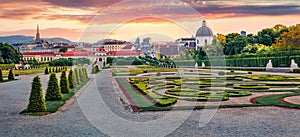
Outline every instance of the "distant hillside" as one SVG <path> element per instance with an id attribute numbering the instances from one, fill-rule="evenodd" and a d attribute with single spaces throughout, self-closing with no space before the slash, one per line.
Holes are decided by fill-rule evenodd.
<path id="1" fill-rule="evenodd" d="M 33 42 L 31 41 L 35 38 L 31 36 L 16 35 L 12 35 L 14 36 L 6 36 L 0 37 L 0 42 L 4 42 L 9 44 L 18 43 L 28 43 Z"/>
<path id="2" fill-rule="evenodd" d="M 54 38 L 41 38 L 45 40 L 46 40 L 51 43 L 53 42 L 56 43 L 60 42 L 67 43 L 72 43 L 72 41 L 62 38 L 56 37 Z"/>
<path id="3" fill-rule="evenodd" d="M 4 42 L 9 44 L 18 43 L 31 43 L 34 38 L 35 37 L 30 36 L 18 35 L 15 35 L 11 36 L 6 36 L 0 37 L 0 42 Z M 72 43 L 72 41 L 62 38 L 56 37 L 54 38 L 41 38 L 45 40 L 46 40 L 50 43 L 54 42 L 55 43 L 63 42 L 64 43 Z"/>

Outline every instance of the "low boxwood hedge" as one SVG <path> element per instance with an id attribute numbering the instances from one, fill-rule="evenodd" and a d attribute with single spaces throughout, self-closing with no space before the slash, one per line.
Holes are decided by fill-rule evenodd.
<path id="1" fill-rule="evenodd" d="M 238 85 L 234 85 L 233 88 L 236 89 L 254 89 L 258 90 L 263 89 L 270 89 L 270 87 L 268 86 L 249 86 L 243 85 L 245 86 Z"/>

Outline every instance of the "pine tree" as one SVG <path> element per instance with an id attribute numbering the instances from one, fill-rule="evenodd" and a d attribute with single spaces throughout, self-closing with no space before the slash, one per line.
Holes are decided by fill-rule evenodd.
<path id="1" fill-rule="evenodd" d="M 48 67 L 45 68 L 45 73 L 46 75 L 49 74 Z"/>
<path id="2" fill-rule="evenodd" d="M 42 85 L 39 77 L 37 76 L 35 77 L 34 77 L 31 88 L 30 98 L 29 99 L 29 103 L 27 107 L 27 110 L 30 112 L 42 112 L 46 111 L 46 105 L 42 89 Z"/>
<path id="3" fill-rule="evenodd" d="M 74 71 L 70 70 L 68 76 L 69 88 L 72 89 L 74 88 L 74 83 L 73 72 Z"/>
<path id="4" fill-rule="evenodd" d="M 4 81 L 3 77 L 3 73 L 1 67 L 0 69 L 0 81 Z"/>
<path id="5" fill-rule="evenodd" d="M 57 74 L 58 72 L 58 68 L 56 66 L 55 71 Z"/>
<path id="6" fill-rule="evenodd" d="M 53 72 L 50 71 L 52 70 L 50 66 L 48 73 L 49 71 L 49 74 Z"/>
<path id="7" fill-rule="evenodd" d="M 57 78 L 56 79 L 56 74 L 54 73 L 53 72 L 50 76 L 50 78 L 48 82 L 48 85 L 46 95 L 46 100 L 49 101 L 56 100 L 60 100 L 62 97 L 62 93 L 61 95 L 60 89 Z"/>
<path id="8" fill-rule="evenodd" d="M 70 90 L 68 81 L 66 75 L 66 71 L 62 71 L 60 82 L 60 85 L 61 93 L 69 93 Z"/>
<path id="9" fill-rule="evenodd" d="M 54 73 L 55 72 L 55 68 L 53 67 L 52 69 L 52 73 Z"/>
<path id="10" fill-rule="evenodd" d="M 14 74 L 13 69 L 10 69 L 8 77 L 8 80 L 14 80 L 15 78 L 14 79 Z"/>

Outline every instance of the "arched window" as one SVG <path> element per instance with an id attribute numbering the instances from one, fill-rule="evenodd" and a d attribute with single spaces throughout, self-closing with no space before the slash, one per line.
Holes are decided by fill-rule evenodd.
<path id="1" fill-rule="evenodd" d="M 207 44 L 207 39 L 205 39 L 205 44 Z"/>

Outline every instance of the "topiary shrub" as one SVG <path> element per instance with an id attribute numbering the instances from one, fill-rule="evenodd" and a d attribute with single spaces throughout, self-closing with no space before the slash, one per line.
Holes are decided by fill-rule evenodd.
<path id="1" fill-rule="evenodd" d="M 13 69 L 10 69 L 8 76 L 8 80 L 14 80 L 15 79 Z"/>
<path id="2" fill-rule="evenodd" d="M 69 87 L 69 83 L 66 76 L 66 71 L 62 71 L 61 77 L 60 80 L 60 87 L 61 93 L 69 93 L 70 89 Z"/>
<path id="3" fill-rule="evenodd" d="M 225 73 L 224 71 L 219 71 L 221 72 L 217 72 L 219 73 L 217 74 L 221 76 L 222 74 L 222 76 L 226 74 Z"/>
<path id="4" fill-rule="evenodd" d="M 229 71 L 232 73 L 234 73 L 234 70 L 232 69 Z"/>
<path id="5" fill-rule="evenodd" d="M 251 70 L 250 72 L 249 70 L 248 74 L 252 74 Z"/>
<path id="6" fill-rule="evenodd" d="M 27 107 L 27 110 L 30 112 L 45 112 L 46 110 L 46 105 L 42 89 L 42 85 L 39 77 L 37 76 L 35 77 L 34 77 L 31 88 L 30 98 L 29 99 L 29 103 Z"/>
<path id="7" fill-rule="evenodd" d="M 0 67 L 0 81 L 4 81 L 2 69 Z"/>
<path id="8" fill-rule="evenodd" d="M 73 72 L 74 71 L 70 70 L 68 76 L 69 88 L 72 89 L 74 88 L 74 83 Z"/>
<path id="9" fill-rule="evenodd" d="M 46 67 L 45 70 L 44 74 L 47 74 L 45 75 L 49 74 L 48 67 Z"/>
<path id="10" fill-rule="evenodd" d="M 158 72 L 157 71 L 156 76 L 161 76 L 161 74 L 162 73 Z"/>
<path id="11" fill-rule="evenodd" d="M 99 65 L 95 65 L 92 69 L 92 74 L 96 74 L 96 73 L 100 72 L 100 70 L 98 66 Z"/>
<path id="12" fill-rule="evenodd" d="M 48 82 L 48 85 L 46 95 L 46 99 L 47 101 L 60 100 L 62 97 L 62 93 L 61 95 L 60 89 L 57 78 L 56 79 L 56 75 L 57 74 L 53 73 L 51 75 L 50 73 L 50 78 Z"/>

